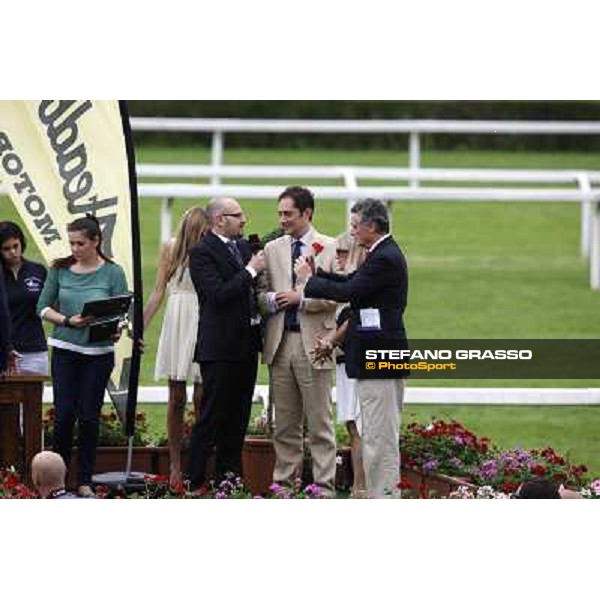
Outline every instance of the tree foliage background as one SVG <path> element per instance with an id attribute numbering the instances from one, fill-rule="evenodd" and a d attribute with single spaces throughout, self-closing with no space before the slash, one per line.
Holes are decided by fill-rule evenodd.
<path id="1" fill-rule="evenodd" d="M 131 116 L 281 119 L 448 119 L 471 120 L 585 120 L 600 121 L 600 101 L 356 101 L 308 101 L 304 100 L 268 101 L 259 100 L 245 101 L 176 101 L 137 100 L 128 102 Z M 467 149 L 559 151 L 596 151 L 600 149 L 600 136 L 539 135 L 533 136 L 501 135 L 464 135 L 437 134 L 420 136 L 423 149 Z M 364 149 L 406 149 L 407 135 L 389 134 L 354 135 L 350 134 L 294 134 L 293 138 L 288 134 L 232 134 L 227 134 L 227 147 L 298 147 Z M 174 135 L 136 132 L 135 137 L 139 143 L 173 144 L 210 143 L 210 135 L 186 134 Z"/>

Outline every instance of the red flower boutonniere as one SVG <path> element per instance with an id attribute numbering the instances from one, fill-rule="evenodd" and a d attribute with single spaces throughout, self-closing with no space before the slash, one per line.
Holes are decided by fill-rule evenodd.
<path id="1" fill-rule="evenodd" d="M 324 250 L 324 246 L 321 244 L 317 242 L 313 242 L 312 247 L 312 248 L 314 252 L 314 256 L 317 256 Z"/>

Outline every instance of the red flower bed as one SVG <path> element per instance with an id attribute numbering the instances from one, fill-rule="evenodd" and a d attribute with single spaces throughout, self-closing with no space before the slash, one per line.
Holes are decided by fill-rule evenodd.
<path id="1" fill-rule="evenodd" d="M 37 493 L 22 483 L 19 475 L 11 470 L 0 469 L 0 499 L 32 499 L 38 497 Z"/>
<path id="2" fill-rule="evenodd" d="M 543 477 L 573 488 L 580 488 L 585 484 L 587 469 L 586 465 L 574 465 L 552 448 L 525 450 L 521 448 L 503 450 L 493 446 L 488 438 L 478 436 L 456 421 L 448 422 L 439 420 L 427 425 L 416 423 L 409 424 L 403 433 L 400 447 L 403 465 L 413 469 L 425 475 L 435 473 L 464 478 L 475 484 L 482 486 L 490 486 L 496 490 L 508 493 L 515 492 L 520 483 L 533 477 Z"/>

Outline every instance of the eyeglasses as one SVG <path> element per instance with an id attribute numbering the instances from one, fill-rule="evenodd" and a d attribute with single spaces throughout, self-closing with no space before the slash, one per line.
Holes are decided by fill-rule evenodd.
<path id="1" fill-rule="evenodd" d="M 230 217 L 234 217 L 235 218 L 240 219 L 244 218 L 244 214 L 243 212 L 240 212 L 236 213 L 222 213 L 222 216 Z"/>

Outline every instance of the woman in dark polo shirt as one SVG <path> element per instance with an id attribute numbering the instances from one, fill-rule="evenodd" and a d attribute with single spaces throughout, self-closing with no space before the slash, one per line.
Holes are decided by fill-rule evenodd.
<path id="1" fill-rule="evenodd" d="M 3 220 L 0 224 L 0 253 L 11 320 L 11 350 L 14 357 L 17 371 L 48 374 L 48 351 L 41 319 L 36 312 L 36 306 L 45 282 L 47 273 L 46 268 L 41 264 L 25 259 L 26 241 L 22 230 L 16 223 Z"/>
<path id="2" fill-rule="evenodd" d="M 0 376 L 3 376 L 8 366 L 8 355 L 10 344 L 10 315 L 7 301 L 3 269 L 0 269 Z"/>

